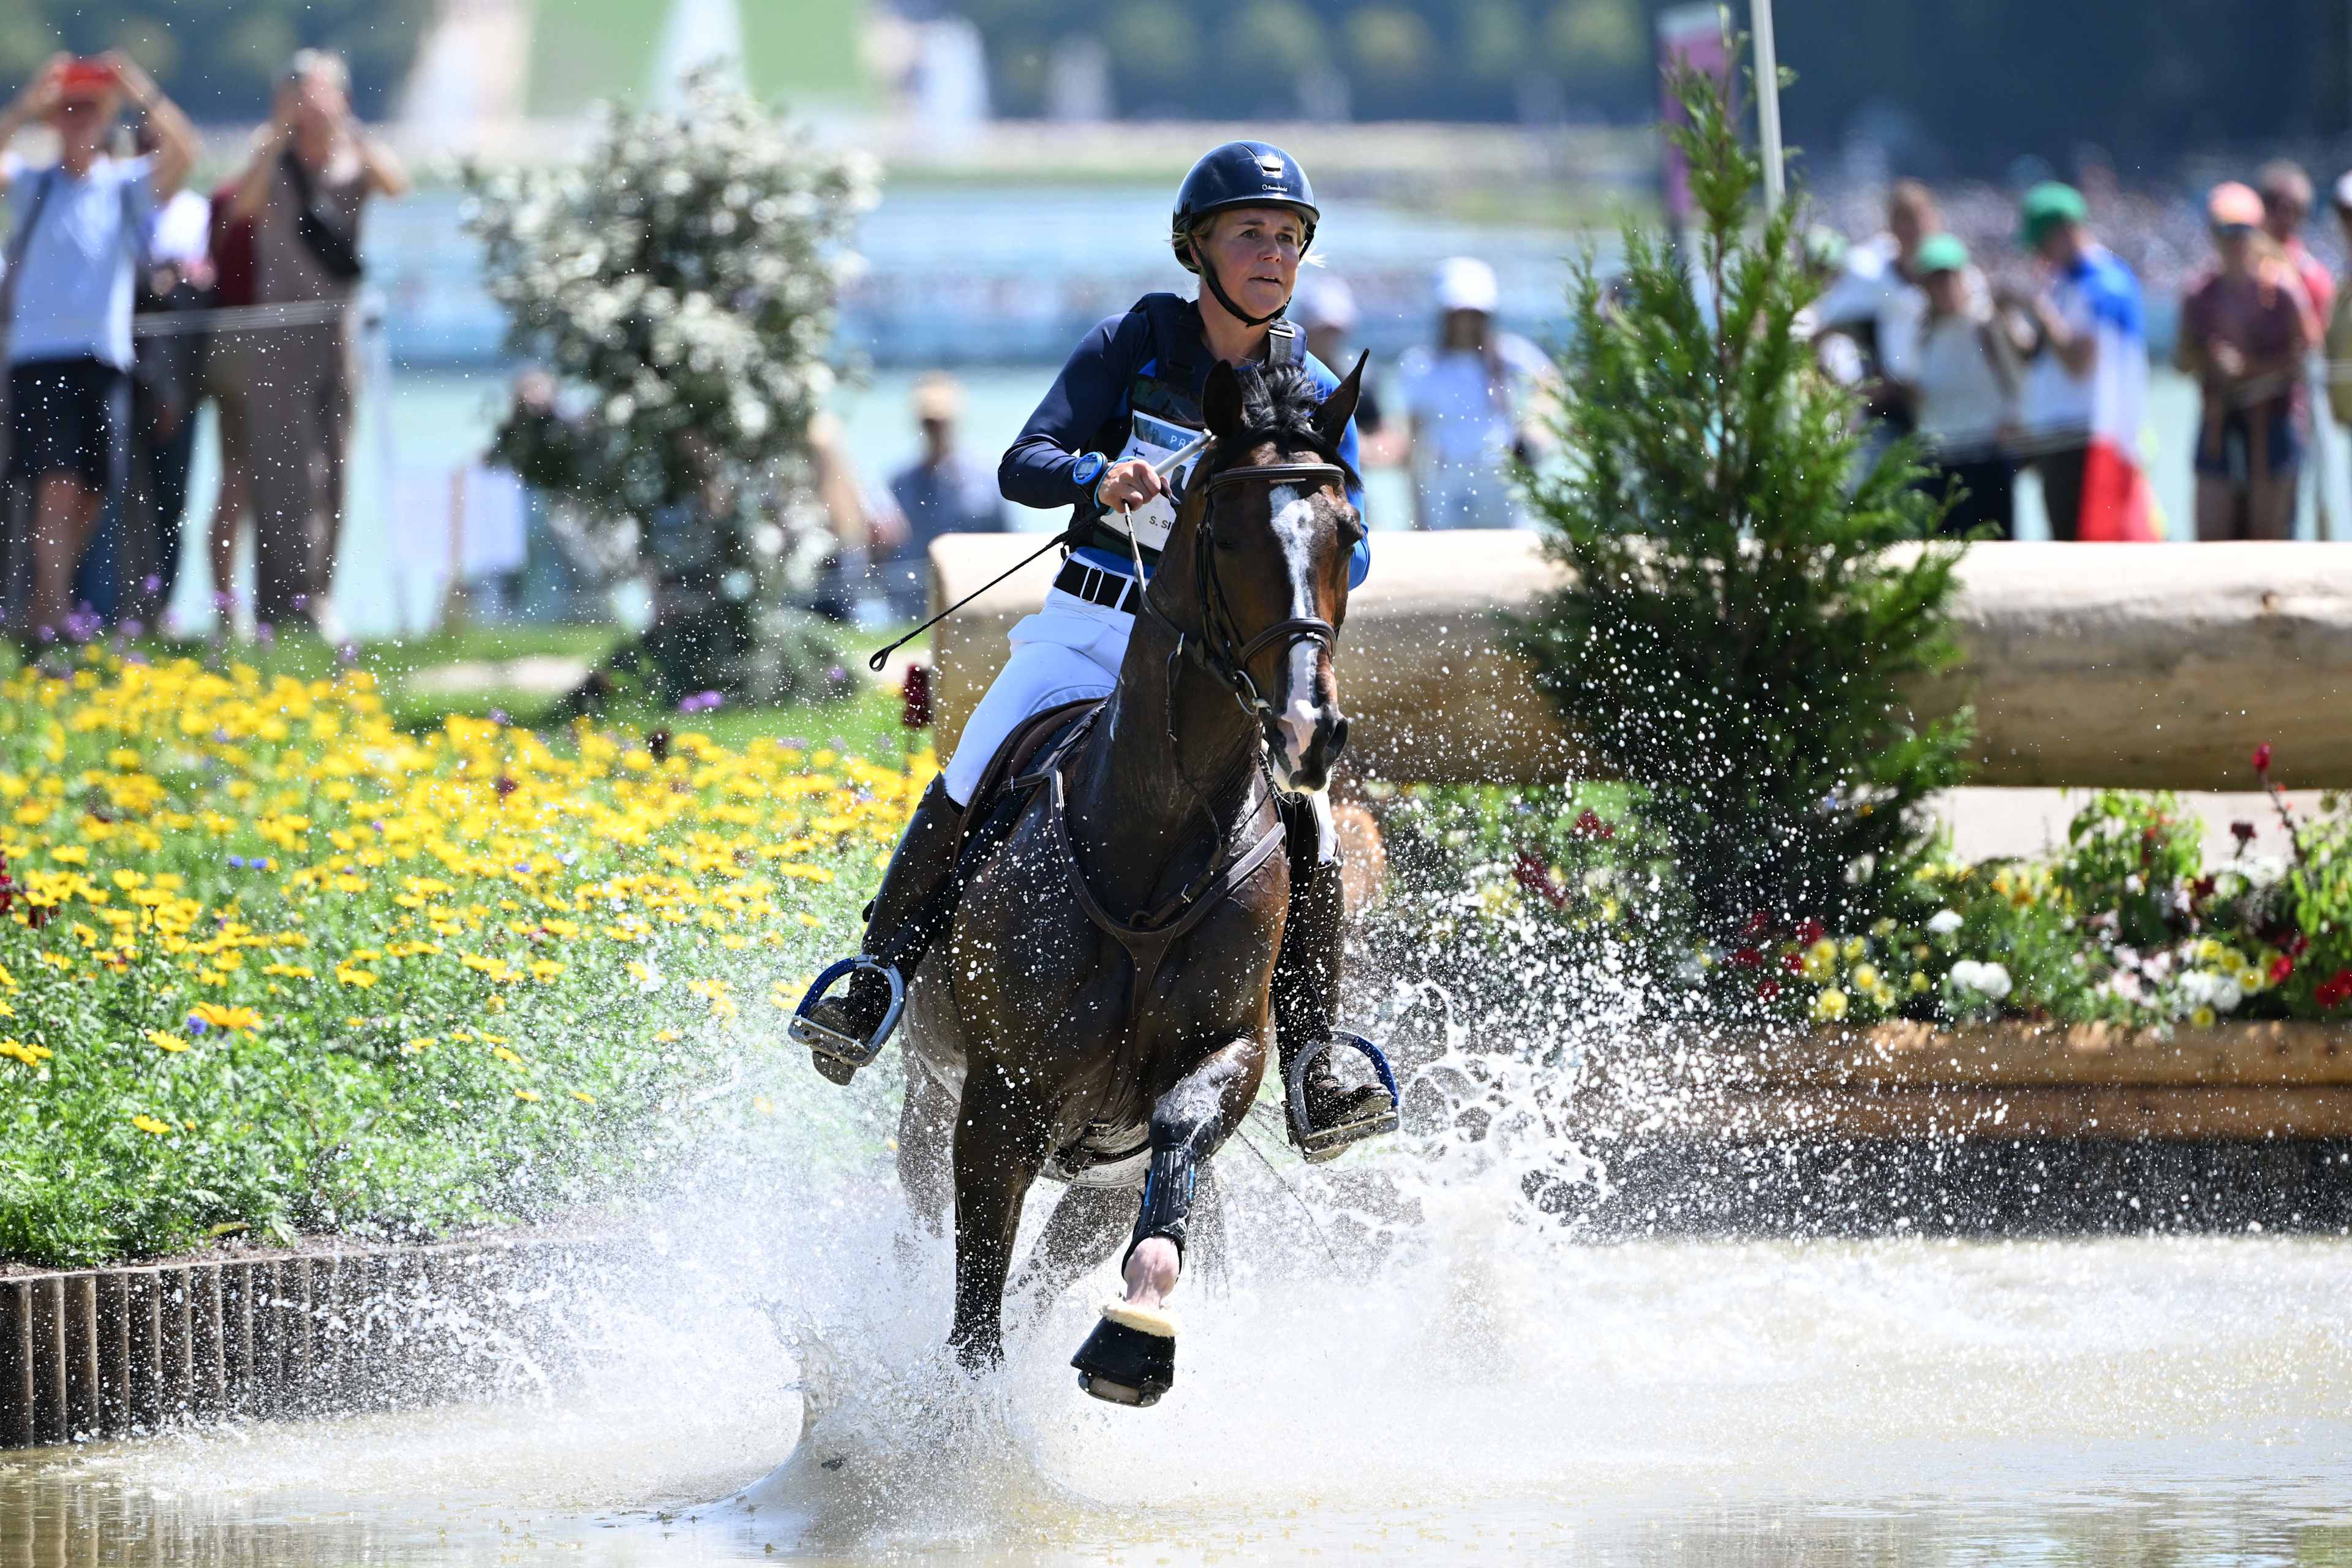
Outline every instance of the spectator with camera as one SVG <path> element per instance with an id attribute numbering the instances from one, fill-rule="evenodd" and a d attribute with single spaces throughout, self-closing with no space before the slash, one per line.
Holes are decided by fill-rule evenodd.
<path id="1" fill-rule="evenodd" d="M 55 56 L 0 115 L 0 149 L 29 123 L 44 122 L 57 137 L 58 161 L 39 168 L 0 154 L 0 182 L 15 219 L 0 289 L 0 323 L 6 331 L 10 420 L 9 474 L 30 491 L 28 603 L 19 627 L 37 646 L 67 631 L 72 576 L 102 510 L 125 479 L 134 297 L 154 210 L 181 188 L 196 153 L 195 136 L 186 119 L 135 63 L 118 52 L 92 58 Z M 110 157 L 105 150 L 126 101 L 136 108 L 153 131 L 154 151 L 133 158 Z"/>

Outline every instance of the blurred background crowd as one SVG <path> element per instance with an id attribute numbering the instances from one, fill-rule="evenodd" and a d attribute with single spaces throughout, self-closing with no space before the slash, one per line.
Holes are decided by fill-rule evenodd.
<path id="1" fill-rule="evenodd" d="M 1163 243 L 1169 192 L 1201 149 L 1241 130 L 1278 139 L 1313 172 L 1327 217 L 1295 310 L 1328 363 L 1374 354 L 1363 432 L 1374 527 L 1516 527 L 1508 458 L 1543 456 L 1549 353 L 1564 321 L 1568 252 L 1594 245 L 1606 269 L 1618 210 L 1672 219 L 1656 132 L 1663 44 L 1716 12 L 1650 0 L 29 0 L 0 16 L 10 402 L 11 625 L 37 638 L 109 623 L 263 636 L 299 623 L 336 637 L 413 633 L 446 620 L 650 618 L 659 572 L 613 552 L 488 452 L 517 418 L 582 419 L 579 389 L 511 354 L 505 311 L 490 298 L 461 165 L 542 165 L 577 156 L 595 135 L 597 102 L 677 103 L 691 72 L 709 66 L 877 165 L 881 198 L 856 219 L 829 358 L 845 372 L 808 428 L 803 504 L 789 510 L 794 603 L 872 625 L 919 615 L 926 544 L 943 531 L 1055 526 L 997 498 L 994 462 L 1077 335 L 1147 290 L 1181 286 Z M 2336 407 L 2352 342 L 2336 309 L 2352 198 L 2352 27 L 2315 0 L 1871 7 L 1783 4 L 1784 112 L 1805 195 L 1820 363 L 1864 393 L 1868 442 L 1916 433 L 1959 499 L 1953 521 L 2024 538 L 2333 538 L 2352 528 L 2352 464 Z"/>

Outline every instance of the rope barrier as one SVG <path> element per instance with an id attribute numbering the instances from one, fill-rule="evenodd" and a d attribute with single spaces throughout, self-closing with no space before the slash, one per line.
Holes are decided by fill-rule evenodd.
<path id="1" fill-rule="evenodd" d="M 357 310 L 360 301 L 348 300 L 291 302 L 239 307 L 215 307 L 192 310 L 151 311 L 133 315 L 132 335 L 145 337 L 206 331 L 240 331 L 325 324 Z"/>

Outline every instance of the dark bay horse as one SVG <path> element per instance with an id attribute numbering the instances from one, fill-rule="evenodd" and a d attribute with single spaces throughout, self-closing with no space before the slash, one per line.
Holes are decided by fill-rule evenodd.
<path id="1" fill-rule="evenodd" d="M 1322 790 L 1346 737 L 1330 658 L 1347 608 L 1349 557 L 1362 532 L 1336 453 L 1361 386 L 1362 363 L 1326 398 L 1297 367 L 1216 366 L 1203 395 L 1210 446 L 1192 475 L 1136 623 L 1114 692 L 1034 782 L 1003 845 L 971 876 L 949 931 L 916 973 L 909 993 L 898 1168 L 917 1213 L 936 1233 L 952 1195 L 956 1286 L 951 1344 L 969 1368 L 1001 1357 L 1002 1302 L 1024 1199 L 1041 1174 L 1068 1182 L 1024 1280 L 1051 1295 L 1098 1263 L 1132 1226 L 1124 1301 L 1111 1304 L 1075 1363 L 1090 1392 L 1124 1404 L 1151 1404 L 1172 1380 L 1174 1326 L 1160 1306 L 1180 1274 L 1186 1223 L 1203 1164 L 1236 1127 L 1258 1091 L 1270 1045 L 1269 985 L 1292 888 L 1276 794 Z"/>

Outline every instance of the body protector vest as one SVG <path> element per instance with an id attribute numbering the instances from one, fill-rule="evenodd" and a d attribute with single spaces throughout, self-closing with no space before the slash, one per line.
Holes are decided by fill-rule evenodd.
<path id="1" fill-rule="evenodd" d="M 1193 388 L 1204 379 L 1210 353 L 1199 332 L 1193 304 L 1171 293 L 1139 300 L 1151 326 L 1152 353 L 1131 377 L 1127 389 L 1128 433 L 1113 461 L 1139 459 L 1156 465 L 1199 437 L 1206 424 Z M 1175 496 L 1180 496 L 1199 459 L 1197 455 L 1167 476 L 1173 495 L 1161 495 L 1121 518 L 1089 500 L 1083 504 L 1074 548 L 1095 548 L 1126 562 L 1129 529 L 1148 571 L 1154 566 L 1176 519 Z M 1264 361 L 1269 364 L 1303 363 L 1307 355 L 1305 332 L 1291 321 L 1277 320 L 1268 324 Z"/>

